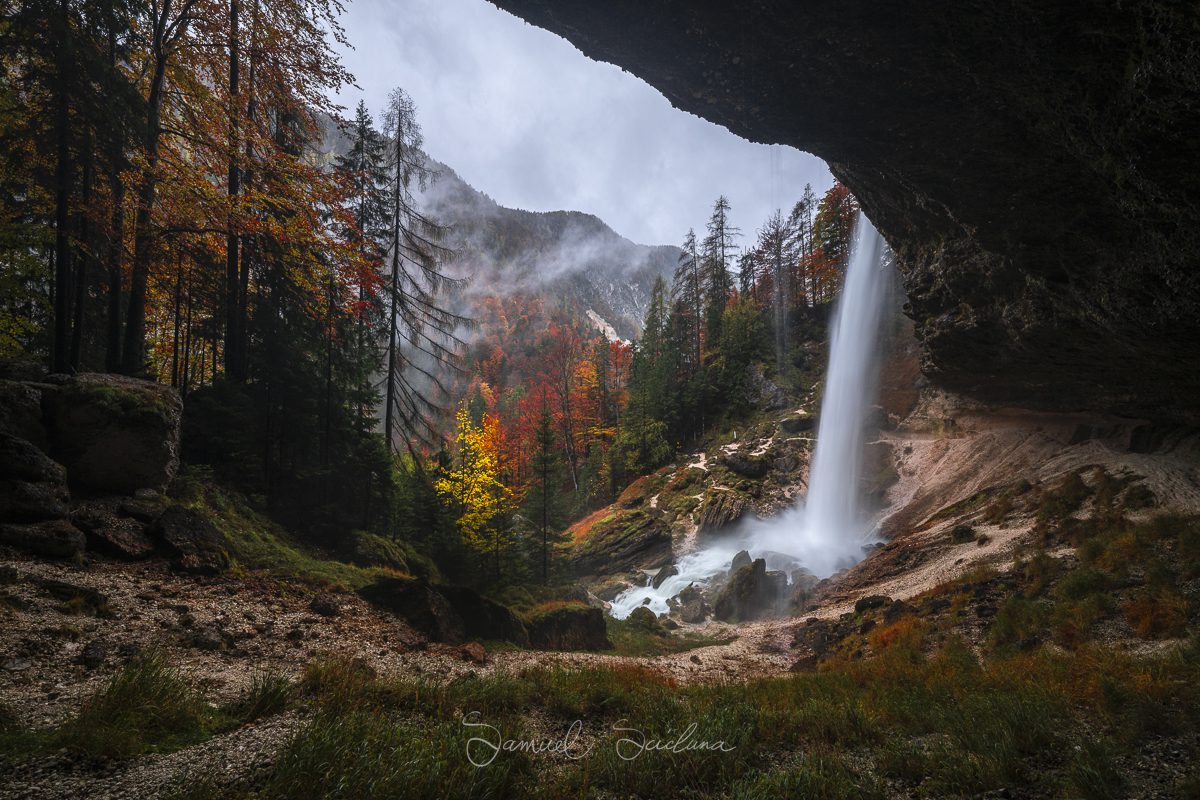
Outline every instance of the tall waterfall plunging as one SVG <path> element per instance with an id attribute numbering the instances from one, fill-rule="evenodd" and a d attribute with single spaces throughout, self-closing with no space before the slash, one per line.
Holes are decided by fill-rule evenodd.
<path id="1" fill-rule="evenodd" d="M 850 556 L 865 543 L 867 522 L 860 509 L 860 472 L 867 412 L 874 399 L 878 375 L 878 342 L 888 285 L 888 275 L 882 267 L 883 241 L 868 219 L 860 211 L 857 226 L 857 236 L 831 332 L 831 347 L 801 534 L 805 548 Z"/>
<path id="2" fill-rule="evenodd" d="M 773 517 L 743 523 L 735 532 L 678 559 L 678 574 L 666 579 L 657 589 L 650 585 L 631 587 L 616 597 L 609 612 L 621 620 L 642 604 L 656 613 L 668 612 L 668 600 L 694 582 L 703 586 L 727 570 L 734 555 L 744 548 L 754 558 L 765 557 L 769 570 L 802 567 L 821 579 L 860 560 L 872 537 L 869 518 L 861 507 L 860 473 L 867 413 L 874 400 L 879 364 L 879 336 L 890 285 L 890 272 L 883 267 L 884 242 L 868 219 L 859 212 L 855 240 L 831 329 L 830 353 L 805 506 L 790 508 Z"/>

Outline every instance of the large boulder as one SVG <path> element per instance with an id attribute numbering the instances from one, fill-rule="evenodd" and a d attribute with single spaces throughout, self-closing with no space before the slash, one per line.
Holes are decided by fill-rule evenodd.
<path id="1" fill-rule="evenodd" d="M 163 489 L 173 480 L 179 465 L 179 443 L 182 402 L 177 392 L 160 384 L 121 376 L 102 374 L 85 374 L 63 380 L 43 392 L 43 401 L 52 454 L 66 467 L 71 485 L 93 490 L 130 493 L 142 488 Z"/>
<path id="2" fill-rule="evenodd" d="M 463 629 L 467 638 L 496 640 L 502 640 L 527 645 L 529 641 L 529 635 L 525 623 L 510 609 L 506 606 L 482 596 L 474 590 L 467 587 L 446 585 L 440 585 L 436 588 L 447 599 L 451 606 L 463 621 Z"/>
<path id="3" fill-rule="evenodd" d="M 671 601 L 672 605 L 676 608 L 680 619 L 684 622 L 694 624 L 703 622 L 707 617 L 710 611 L 703 594 L 694 584 L 690 584 Z"/>
<path id="4" fill-rule="evenodd" d="M 69 499 L 65 470 L 29 441 L 5 432 L 0 432 L 0 522 L 34 521 L 59 518 L 67 515 Z"/>
<path id="5" fill-rule="evenodd" d="M 172 505 L 162 512 L 154 526 L 154 534 L 173 555 L 175 568 L 188 573 L 213 575 L 225 570 L 230 564 L 229 543 L 208 517 L 198 510 L 179 505 Z"/>
<path id="6" fill-rule="evenodd" d="M 749 500 L 746 496 L 730 489 L 708 489 L 698 517 L 698 533 L 713 533 L 729 526 L 742 519 L 751 508 Z"/>
<path id="7" fill-rule="evenodd" d="M 28 440 L 40 448 L 46 447 L 46 433 L 42 420 L 41 393 L 35 385 L 18 381 L 0 380 L 0 432 L 9 434 Z"/>
<path id="8" fill-rule="evenodd" d="M 530 642 L 536 648 L 547 650 L 571 650 L 594 651 L 611 649 L 613 645 L 608 639 L 605 617 L 600 609 L 580 604 L 561 604 L 533 612 L 528 619 Z"/>
<path id="9" fill-rule="evenodd" d="M 56 519 L 28 524 L 10 524 L 0 525 L 0 544 L 11 546 L 35 555 L 53 558 L 72 559 L 81 556 L 86 546 L 84 534 L 66 520 Z"/>
<path id="10" fill-rule="evenodd" d="M 155 543 L 144 520 L 127 512 L 138 507 L 110 499 L 87 502 L 75 509 L 71 515 L 72 523 L 85 532 L 90 549 L 120 558 L 134 560 L 146 558 L 152 555 L 155 549 Z"/>
<path id="11" fill-rule="evenodd" d="M 401 617 L 413 628 L 435 641 L 454 644 L 464 641 L 466 624 L 447 598 L 432 585 L 416 578 L 384 577 L 369 585 L 359 589 L 359 595 L 374 605 Z"/>
<path id="12" fill-rule="evenodd" d="M 717 619 L 728 622 L 746 621 L 757 619 L 774 614 L 782 607 L 786 595 L 787 579 L 785 573 L 767 570 L 765 559 L 760 558 L 736 571 L 719 594 L 714 605 L 714 615 Z"/>
<path id="13" fill-rule="evenodd" d="M 437 642 L 457 644 L 469 639 L 503 640 L 523 645 L 529 645 L 529 635 L 525 623 L 506 606 L 484 597 L 469 587 L 433 583 L 417 578 L 385 577 L 359 590 L 359 594 L 369 602 L 402 618 L 415 629 Z"/>

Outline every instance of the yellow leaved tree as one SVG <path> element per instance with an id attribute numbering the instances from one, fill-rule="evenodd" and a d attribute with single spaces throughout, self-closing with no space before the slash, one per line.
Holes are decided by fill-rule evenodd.
<path id="1" fill-rule="evenodd" d="M 435 482 L 435 489 L 444 502 L 458 510 L 457 524 L 461 535 L 468 545 L 480 553 L 494 555 L 498 571 L 501 551 L 510 543 L 502 518 L 512 505 L 512 491 L 501 482 L 499 449 L 500 435 L 497 417 L 491 414 L 485 414 L 481 424 L 475 424 L 464 402 L 456 414 L 457 431 L 455 445 L 457 451 L 455 464 L 444 472 Z"/>

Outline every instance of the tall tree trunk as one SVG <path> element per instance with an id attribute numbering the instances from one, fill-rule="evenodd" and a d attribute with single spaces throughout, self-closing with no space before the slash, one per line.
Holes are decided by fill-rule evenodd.
<path id="1" fill-rule="evenodd" d="M 239 256 L 240 238 L 237 228 L 237 205 L 240 188 L 240 171 L 238 162 L 240 105 L 239 96 L 239 0 L 229 0 L 229 61 L 228 82 L 229 94 L 228 193 L 230 209 L 227 224 L 226 247 L 226 321 L 225 354 L 227 376 L 236 381 L 243 381 L 246 376 L 242 364 L 243 350 L 241 340 L 243 326 L 241 316 Z"/>
<path id="2" fill-rule="evenodd" d="M 134 257 L 131 277 L 125 341 L 123 350 L 122 369 L 126 374 L 140 374 L 145 366 L 146 303 L 153 244 L 152 216 L 156 201 L 162 106 L 167 63 L 166 40 L 172 0 L 164 0 L 153 33 L 153 66 L 147 110 L 145 137 L 145 164 L 139 189 L 135 227 Z M 176 22 L 186 28 L 186 21 Z"/>
<path id="3" fill-rule="evenodd" d="M 121 316 L 122 270 L 124 239 L 124 185 L 121 178 L 119 165 L 115 162 L 110 168 L 109 181 L 112 209 L 109 227 L 106 255 L 106 266 L 108 286 L 108 307 L 107 330 L 106 369 L 111 372 L 119 370 L 121 359 Z"/>
<path id="4" fill-rule="evenodd" d="M 55 192 L 55 234 L 54 257 L 55 264 L 53 344 L 52 367 L 54 372 L 66 372 L 69 365 L 69 330 L 71 246 L 68 228 L 71 185 L 70 140 L 70 83 L 73 79 L 72 35 L 68 0 L 60 0 L 58 17 L 57 82 L 55 102 L 55 139 L 56 143 Z"/>
<path id="5" fill-rule="evenodd" d="M 80 369 L 83 332 L 85 322 L 86 302 L 93 251 L 91 237 L 90 214 L 93 197 L 94 171 L 93 139 L 89 131 L 85 138 L 80 151 L 83 158 L 81 207 L 78 217 L 79 241 L 82 247 L 81 252 L 76 254 L 76 271 L 74 285 L 74 304 L 69 363 L 73 370 Z"/>

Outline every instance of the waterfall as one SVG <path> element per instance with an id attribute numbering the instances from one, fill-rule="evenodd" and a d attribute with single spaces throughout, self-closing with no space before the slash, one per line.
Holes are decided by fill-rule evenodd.
<path id="1" fill-rule="evenodd" d="M 801 534 L 805 547 L 849 556 L 864 543 L 867 533 L 865 520 L 859 505 L 861 460 L 867 411 L 874 399 L 878 370 L 878 341 L 888 289 L 888 275 L 882 267 L 883 241 L 866 216 L 859 212 L 856 239 L 831 331 L 831 347 Z"/>
<path id="2" fill-rule="evenodd" d="M 678 572 L 655 589 L 648 579 L 645 586 L 629 588 L 614 599 L 609 613 L 621 620 L 642 604 L 658 614 L 669 611 L 668 600 L 692 582 L 703 586 L 725 572 L 736 552 L 745 548 L 753 558 L 766 557 L 769 569 L 791 570 L 802 567 L 821 579 L 860 560 L 871 537 L 868 517 L 860 506 L 860 471 L 867 412 L 873 401 L 877 382 L 879 338 L 891 275 L 883 266 L 884 244 L 877 231 L 860 211 L 850 260 L 830 331 L 831 347 L 805 506 L 788 509 L 773 518 L 745 522 L 733 533 L 677 560 Z"/>

